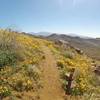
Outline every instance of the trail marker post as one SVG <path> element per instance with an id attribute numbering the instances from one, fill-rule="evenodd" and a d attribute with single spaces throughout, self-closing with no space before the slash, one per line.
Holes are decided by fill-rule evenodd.
<path id="1" fill-rule="evenodd" d="M 68 84 L 66 84 L 66 94 L 70 94 L 71 92 L 71 87 L 73 79 L 74 71 L 75 73 L 75 68 L 72 68 L 70 72 L 70 74 L 65 76 L 66 78 L 66 82 L 67 80 Z"/>

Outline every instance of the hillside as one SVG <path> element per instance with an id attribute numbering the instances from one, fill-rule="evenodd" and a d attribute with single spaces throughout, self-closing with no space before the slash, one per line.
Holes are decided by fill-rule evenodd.
<path id="1" fill-rule="evenodd" d="M 100 49 L 100 39 L 87 38 L 86 40 L 86 38 L 74 37 L 66 35 L 61 35 L 53 34 L 47 37 L 47 38 L 51 40 L 55 40 L 53 41 L 58 40 L 64 40 L 68 42 L 69 42 L 69 44 L 76 48 L 78 48 L 82 50 L 89 56 L 95 59 L 100 60 L 100 51 L 99 53 Z"/>
<path id="2" fill-rule="evenodd" d="M 9 30 L 0 30 L 0 100 L 89 100 L 93 99 L 94 100 L 100 98 L 99 93 L 100 95 L 100 81 L 99 76 L 94 73 L 94 67 L 93 67 L 96 63 L 90 58 L 87 55 L 78 53 L 76 49 L 72 48 L 70 44 L 68 45 L 65 43 L 57 41 L 58 42 L 56 42 L 31 35 L 16 32 Z M 67 85 L 70 80 L 66 79 L 69 75 L 71 73 L 72 69 L 76 69 L 75 70 L 70 88 L 67 87 Z"/>

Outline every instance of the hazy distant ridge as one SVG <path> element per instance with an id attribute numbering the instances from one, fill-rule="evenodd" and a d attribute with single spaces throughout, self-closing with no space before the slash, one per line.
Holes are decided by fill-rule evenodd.
<path id="1" fill-rule="evenodd" d="M 53 40 L 60 40 L 61 39 L 66 41 L 70 43 L 71 45 L 81 49 L 89 56 L 91 56 L 93 58 L 100 60 L 100 39 L 99 38 L 95 39 L 97 38 L 86 38 L 73 35 L 75 36 L 72 36 L 63 34 L 57 35 L 59 34 L 53 34 L 49 36 L 46 38 Z"/>

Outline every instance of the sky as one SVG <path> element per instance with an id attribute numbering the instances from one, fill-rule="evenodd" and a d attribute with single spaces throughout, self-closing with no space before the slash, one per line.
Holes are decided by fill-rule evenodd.
<path id="1" fill-rule="evenodd" d="M 69 34 L 69 33 L 73 34 L 77 34 L 85 36 L 94 37 L 100 37 L 100 0 L 0 0 L 0 28 L 7 28 L 11 27 L 20 31 L 31 32 L 41 32 L 39 31 L 46 32 L 51 32 L 56 33 Z"/>

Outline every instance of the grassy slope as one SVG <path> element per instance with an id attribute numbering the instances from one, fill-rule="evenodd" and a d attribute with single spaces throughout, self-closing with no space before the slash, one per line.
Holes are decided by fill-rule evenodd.
<path id="1" fill-rule="evenodd" d="M 66 85 L 65 75 L 69 73 L 71 69 L 71 68 L 75 68 L 74 78 L 72 86 L 73 86 L 72 90 L 72 94 L 73 96 L 72 96 L 68 98 L 68 95 L 67 98 L 69 100 L 81 100 L 79 99 L 83 100 L 87 100 L 86 99 L 88 100 L 92 98 L 93 99 L 100 98 L 99 94 L 100 92 L 100 81 L 98 77 L 98 76 L 95 75 L 93 71 L 92 66 L 93 66 L 92 59 L 91 59 L 85 55 L 83 54 L 81 55 L 76 52 L 75 49 L 74 49 L 67 45 L 67 46 L 63 44 L 58 45 L 60 44 L 59 43 L 57 44 L 52 43 L 47 46 L 52 50 L 52 51 L 55 56 L 59 71 L 60 71 L 61 79 L 63 86 L 66 92 L 66 90 L 65 83 Z M 83 96 L 77 96 L 77 95 L 81 94 L 82 92 Z M 76 95 L 75 97 L 74 95 Z"/>
<path id="2" fill-rule="evenodd" d="M 6 40 L 11 41 L 10 44 L 14 41 L 10 40 L 12 35 L 16 34 L 16 44 L 13 45 L 19 45 L 17 49 L 15 47 L 14 49 L 22 58 L 23 59 L 18 59 L 16 63 L 14 65 L 10 65 L 4 66 L 4 67 L 0 72 L 0 96 L 1 94 L 4 98 L 6 95 L 10 95 L 11 96 L 5 99 L 10 99 L 26 100 L 30 100 L 29 98 L 37 100 L 39 98 L 38 94 L 38 90 L 41 86 L 40 81 L 40 75 L 39 75 L 41 71 L 40 72 L 39 64 L 40 62 L 43 58 L 43 52 L 41 50 L 41 39 L 33 38 L 35 37 L 30 37 L 30 36 L 18 33 L 10 32 L 6 31 L 4 36 L 3 34 L 3 36 Z M 1 34 L 3 33 L 5 32 L 1 32 Z M 2 38 L 1 39 L 2 41 Z M 7 43 L 8 45 L 8 42 Z"/>
<path id="3" fill-rule="evenodd" d="M 91 59 L 84 55 L 82 55 L 78 54 L 75 50 L 68 47 L 69 48 L 64 48 L 64 47 L 58 44 L 55 45 L 53 42 L 27 35 L 23 34 L 18 34 L 17 41 L 17 43 L 21 45 L 21 48 L 19 48 L 21 53 L 22 57 L 24 57 L 24 60 L 20 60 L 14 65 L 7 66 L 3 69 L 0 72 L 1 79 L 0 83 L 0 87 L 7 87 L 11 93 L 11 95 L 3 100 L 12 100 L 10 99 L 17 100 L 59 100 L 63 100 L 65 99 L 61 96 L 64 96 L 64 91 L 62 87 L 61 89 L 61 84 L 63 84 L 63 81 L 66 81 L 59 75 L 64 76 L 70 69 L 70 68 L 74 67 L 75 69 L 79 69 L 81 75 L 82 75 L 81 79 L 82 79 L 80 83 L 77 83 L 78 86 L 79 84 L 79 89 L 86 93 L 85 89 L 89 90 L 89 88 L 91 88 L 98 93 L 96 90 L 97 88 L 90 84 L 89 81 L 90 79 L 88 78 L 91 78 L 91 83 L 93 80 L 94 76 L 92 71 L 91 70 Z M 58 69 L 57 70 L 57 65 L 59 61 L 61 63 L 63 67 L 61 69 L 58 65 Z M 75 98 L 71 100 L 73 100 L 76 98 L 76 100 L 78 99 L 77 96 L 72 96 L 69 100 L 72 98 Z M 18 83 L 21 82 L 21 84 Z"/>

